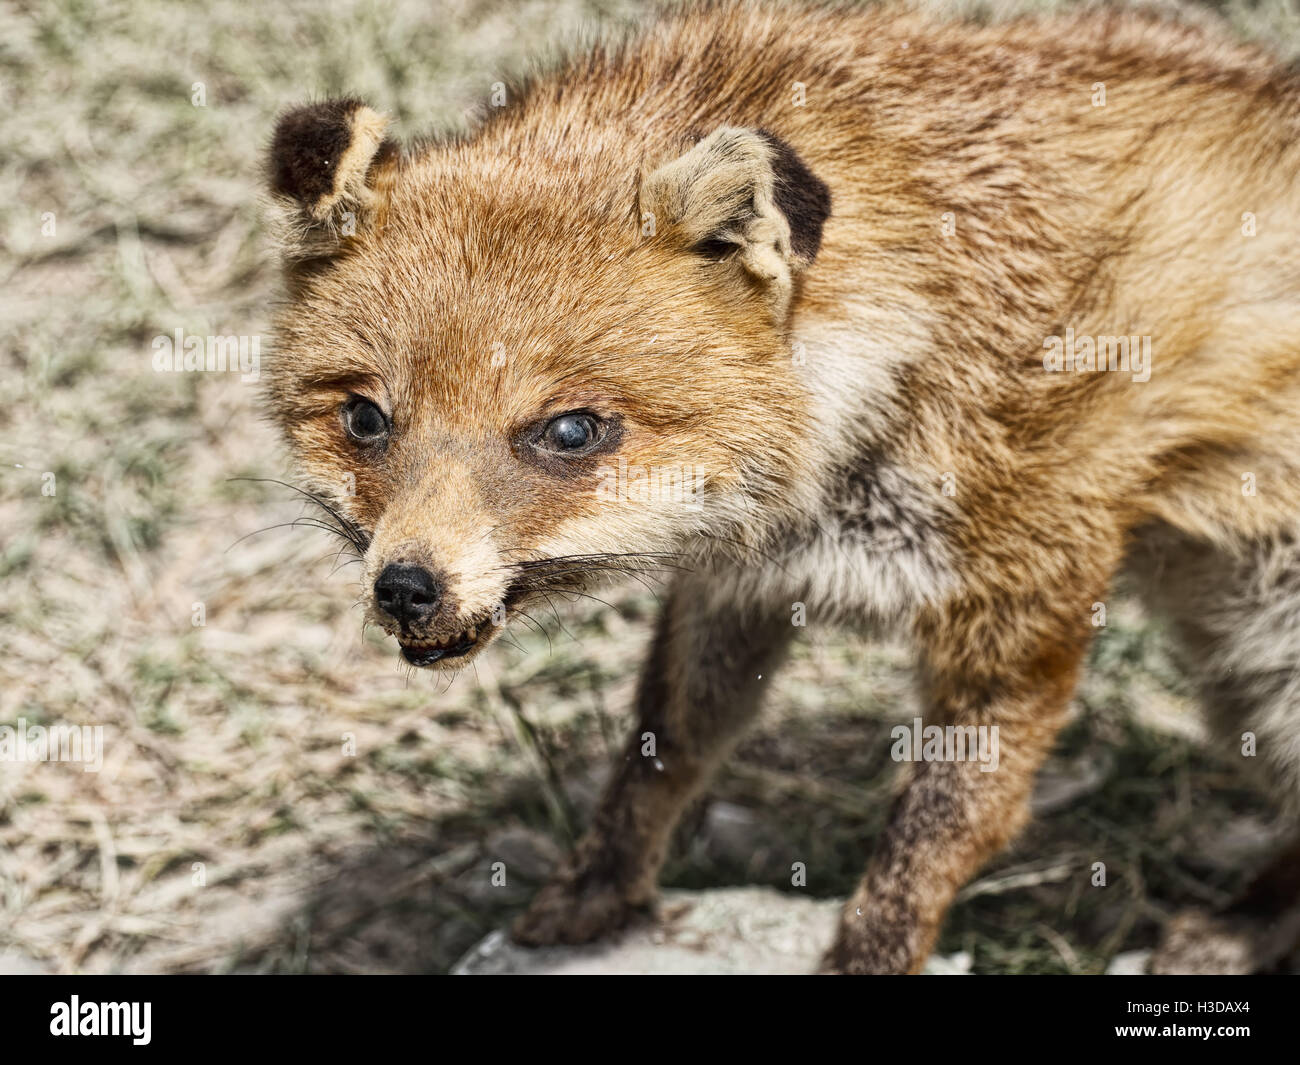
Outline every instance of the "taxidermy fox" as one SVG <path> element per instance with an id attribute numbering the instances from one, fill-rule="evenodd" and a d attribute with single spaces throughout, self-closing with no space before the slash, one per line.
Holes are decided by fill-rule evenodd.
<path id="1" fill-rule="evenodd" d="M 354 99 L 321 101 L 283 115 L 267 168 L 286 274 L 270 400 L 301 468 L 363 557 L 369 612 L 415 666 L 458 671 L 483 653 L 529 598 L 649 569 L 676 574 L 640 684 L 636 724 L 585 839 L 514 928 L 522 943 L 585 942 L 649 909 L 674 824 L 736 741 L 805 612 L 809 622 L 891 626 L 914 639 L 926 724 L 997 727 L 997 768 L 946 757 L 911 764 L 875 854 L 823 962 L 830 972 L 910 972 L 922 967 L 955 892 L 1023 825 L 1035 772 L 1062 724 L 1108 588 L 1130 571 L 1183 644 L 1226 755 L 1240 755 L 1246 732 L 1279 798 L 1300 799 L 1300 78 L 1263 52 L 1170 20 L 1117 11 L 979 27 L 906 12 L 723 2 L 674 11 L 629 37 L 597 44 L 515 90 L 469 134 L 401 148 L 377 111 Z M 1240 971 L 1274 965 L 1300 937 L 1300 846 L 1290 847 L 1234 909 L 1175 918 L 1154 967 Z"/>

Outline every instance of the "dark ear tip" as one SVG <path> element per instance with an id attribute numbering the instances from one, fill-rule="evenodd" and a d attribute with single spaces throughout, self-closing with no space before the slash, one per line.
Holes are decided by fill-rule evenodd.
<path id="1" fill-rule="evenodd" d="M 352 140 L 352 116 L 365 105 L 357 98 L 341 98 L 300 106 L 284 113 L 277 123 L 270 147 L 269 166 L 270 186 L 275 193 L 294 198 L 307 205 L 330 193 L 334 186 L 335 172 L 342 155 Z"/>
<path id="2" fill-rule="evenodd" d="M 775 177 L 775 197 L 777 206 L 785 216 L 790 226 L 792 251 L 807 262 L 812 262 L 819 252 L 824 224 L 831 213 L 832 197 L 827 184 L 816 176 L 788 142 L 766 129 L 758 129 L 758 133 L 768 144 L 772 151 L 772 165 Z"/>

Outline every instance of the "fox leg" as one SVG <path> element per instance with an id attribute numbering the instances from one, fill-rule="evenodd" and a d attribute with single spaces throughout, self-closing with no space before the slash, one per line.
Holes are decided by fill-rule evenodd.
<path id="1" fill-rule="evenodd" d="M 697 796 L 757 710 L 762 693 L 785 654 L 794 631 L 789 613 L 746 608 L 719 593 L 720 582 L 686 574 L 675 586 L 661 618 L 651 654 L 642 675 L 637 702 L 638 722 L 597 808 L 592 825 L 551 882 L 545 886 L 512 928 L 515 940 L 530 945 L 587 942 L 614 930 L 653 905 L 658 877 L 675 825 L 691 799 Z"/>
<path id="2" fill-rule="evenodd" d="M 1151 957 L 1150 970 L 1156 974 L 1248 974 L 1269 970 L 1300 947 L 1300 838 L 1284 849 L 1253 882 L 1244 895 L 1218 914 L 1191 909 L 1175 916 L 1165 927 L 1160 945 Z"/>
<path id="3" fill-rule="evenodd" d="M 997 617 L 1023 619 L 1015 604 L 1007 604 L 984 618 L 984 633 L 947 622 L 948 632 L 940 642 L 964 650 L 950 657 L 931 650 L 925 662 L 924 725 L 990 727 L 987 751 L 998 755 L 982 763 L 973 759 L 919 762 L 892 806 L 885 830 L 864 879 L 845 905 L 835 942 L 823 961 L 824 971 L 844 973 L 903 973 L 919 971 L 929 953 L 954 895 L 981 866 L 1009 842 L 1027 818 L 1034 776 L 1060 730 L 1088 641 L 1088 633 L 1080 622 L 1057 621 L 1057 633 L 1072 633 L 1019 658 L 1018 664 L 996 667 Z M 1078 613 L 1084 615 L 1089 598 L 1080 595 Z"/>
<path id="4" fill-rule="evenodd" d="M 1240 758 L 1243 768 L 1263 770 L 1257 777 L 1294 814 L 1300 806 L 1300 529 L 1295 528 L 1227 550 L 1159 525 L 1143 530 L 1131 571 L 1150 607 L 1168 618 L 1200 694 L 1220 749 Z M 1168 924 L 1150 963 L 1153 973 L 1245 973 L 1270 969 L 1300 946 L 1300 838 L 1283 849 L 1240 898 L 1216 914 L 1193 909 L 1177 915 Z M 1248 748 L 1254 757 L 1241 757 Z"/>

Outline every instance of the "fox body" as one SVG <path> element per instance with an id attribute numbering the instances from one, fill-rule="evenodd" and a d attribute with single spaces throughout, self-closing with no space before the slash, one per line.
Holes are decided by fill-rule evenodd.
<path id="1" fill-rule="evenodd" d="M 805 612 L 809 622 L 887 625 L 914 638 L 926 723 L 998 727 L 999 766 L 941 759 L 910 766 L 882 839 L 824 963 L 831 972 L 913 972 L 925 961 L 954 892 L 1023 824 L 1034 774 L 1061 726 L 1107 590 L 1128 569 L 1181 638 L 1228 752 L 1250 731 L 1277 795 L 1300 799 L 1300 106 L 1300 81 L 1265 53 L 1172 21 L 1117 11 L 982 27 L 898 11 L 723 3 L 674 11 L 626 39 L 599 42 L 516 89 L 469 134 L 404 148 L 387 137 L 384 117 L 357 100 L 329 100 L 285 114 L 272 141 L 269 176 L 287 281 L 270 381 L 272 406 L 307 477 L 363 555 L 371 613 L 414 664 L 455 670 L 474 660 L 532 597 L 645 570 L 675 574 L 638 694 L 638 722 L 586 838 L 515 928 L 522 942 L 584 941 L 614 929 L 649 905 L 675 821 L 737 738 Z M 1157 966 L 1247 968 L 1267 964 L 1296 932 L 1299 848 L 1260 877 L 1268 913 L 1193 914 L 1173 927 Z M 643 733 L 656 734 L 656 758 L 641 757 Z"/>

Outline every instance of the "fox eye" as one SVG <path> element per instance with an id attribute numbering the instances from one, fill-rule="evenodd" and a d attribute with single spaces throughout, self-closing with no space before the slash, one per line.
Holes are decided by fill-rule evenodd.
<path id="1" fill-rule="evenodd" d="M 343 424 L 346 432 L 357 443 L 371 444 L 376 443 L 388 434 L 388 423 L 386 417 L 376 404 L 360 397 L 352 397 L 343 406 L 341 412 Z"/>
<path id="2" fill-rule="evenodd" d="M 554 419 L 545 426 L 538 444 L 545 449 L 556 452 L 579 452 L 587 449 L 599 441 L 601 434 L 601 425 L 594 416 L 584 413 L 567 413 Z"/>

